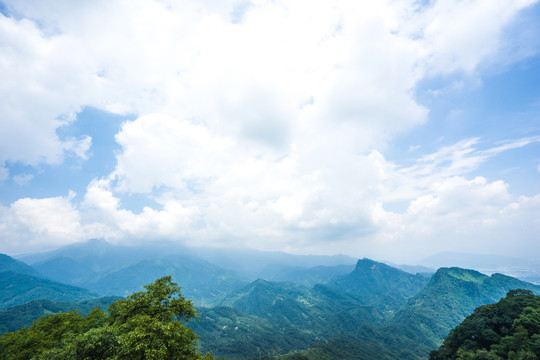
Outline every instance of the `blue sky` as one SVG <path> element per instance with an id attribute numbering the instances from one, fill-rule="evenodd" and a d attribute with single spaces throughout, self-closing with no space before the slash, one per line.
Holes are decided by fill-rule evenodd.
<path id="1" fill-rule="evenodd" d="M 135 243 L 167 240 L 197 246 L 225 246 L 324 254 L 342 253 L 408 263 L 443 250 L 498 254 L 535 258 L 540 251 L 540 34 L 540 4 L 535 0 L 505 1 L 384 1 L 373 3 L 350 1 L 186 1 L 162 0 L 76 2 L 0 1 L 0 213 L 0 253 L 16 254 L 40 251 L 99 237 L 114 243 Z"/>

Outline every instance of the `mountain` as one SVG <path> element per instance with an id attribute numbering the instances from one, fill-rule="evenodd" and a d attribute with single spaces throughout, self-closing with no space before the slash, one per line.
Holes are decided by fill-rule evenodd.
<path id="1" fill-rule="evenodd" d="M 435 268 L 446 267 L 458 267 L 477 270 L 485 274 L 501 273 L 510 276 L 518 278 L 524 281 L 540 284 L 540 263 L 539 259 L 528 259 L 516 258 L 508 256 L 477 254 L 454 252 L 443 252 L 431 256 L 420 261 L 421 264 L 427 266 Z"/>
<path id="2" fill-rule="evenodd" d="M 9 256 L 4 254 L 0 254 L 0 272 L 6 271 L 10 271 L 16 273 L 25 274 L 35 276 L 39 276 L 38 272 L 30 266 L 21 261 L 16 260 Z"/>
<path id="3" fill-rule="evenodd" d="M 327 256 L 319 255 L 295 255 L 282 252 L 274 252 L 243 249 L 196 247 L 188 247 L 177 243 L 156 241 L 145 245 L 128 246 L 111 244 L 101 239 L 94 239 L 87 242 L 74 244 L 46 253 L 25 255 L 17 258 L 31 265 L 45 276 L 53 280 L 79 286 L 109 271 L 116 270 L 146 259 L 161 258 L 173 255 L 187 256 L 204 260 L 218 267 L 234 271 L 242 277 L 254 280 L 261 276 L 261 272 L 268 266 L 303 267 L 346 265 L 353 265 L 357 259 L 342 255 Z"/>
<path id="4" fill-rule="evenodd" d="M 348 295 L 338 293 L 325 285 L 319 284 L 309 290 L 292 283 L 278 283 L 259 279 L 235 291 L 234 291 L 221 302 L 220 306 L 211 309 L 203 308 L 197 309 L 201 315 L 200 320 L 190 326 L 200 335 L 201 351 L 209 351 L 217 356 L 229 358 L 243 358 L 258 357 L 263 354 L 276 355 L 305 349 L 317 342 L 327 340 L 339 334 L 354 334 L 361 323 L 380 323 L 383 317 L 374 307 L 362 305 L 354 298 Z"/>
<path id="5" fill-rule="evenodd" d="M 45 299 L 55 301 L 75 301 L 91 299 L 99 296 L 85 289 L 59 283 L 29 275 L 16 273 L 9 271 L 0 272 L 0 310 L 13 306 L 25 303 L 35 299 Z"/>
<path id="6" fill-rule="evenodd" d="M 431 351 L 439 346 L 452 328 L 458 324 L 477 307 L 498 301 L 511 289 L 527 289 L 540 294 L 540 287 L 514 278 L 499 274 L 488 276 L 473 270 L 457 268 L 440 268 L 425 287 L 407 301 L 408 302 L 382 325 L 364 324 L 359 326 L 356 333 L 352 335 L 335 337 L 326 342 L 315 345 L 308 350 L 289 357 L 285 356 L 281 359 L 308 360 L 322 359 L 347 360 L 357 359 L 362 360 L 410 359 L 415 360 L 425 359 Z"/>
<path id="7" fill-rule="evenodd" d="M 33 300 L 24 304 L 11 307 L 0 311 L 0 334 L 11 331 L 15 331 L 21 328 L 30 326 L 33 321 L 47 314 L 53 314 L 61 312 L 80 311 L 82 315 L 86 315 L 95 307 L 99 307 L 106 310 L 110 304 L 123 298 L 117 297 L 105 297 L 101 298 L 74 302 L 56 302 L 48 300 Z"/>
<path id="8" fill-rule="evenodd" d="M 309 331 L 303 331 L 294 325 L 282 324 L 263 318 L 247 314 L 231 308 L 218 306 L 213 308 L 198 308 L 197 313 L 201 316 L 195 321 L 190 321 L 189 326 L 200 336 L 199 347 L 202 353 L 210 352 L 215 356 L 220 358 L 235 359 L 257 358 L 266 355 L 277 355 L 306 349 L 318 340 L 315 334 Z"/>
<path id="9" fill-rule="evenodd" d="M 508 291 L 515 289 L 527 289 L 540 294 L 540 286 L 525 282 L 505 275 L 495 274 L 488 276 L 476 271 L 463 269 L 454 267 L 455 268 L 441 268 L 434 275 L 427 286 L 415 296 L 409 300 L 406 307 L 399 311 L 393 320 L 395 324 L 415 324 L 421 337 L 428 339 L 438 346 L 449 331 L 479 306 L 495 302 L 504 297 Z"/>
<path id="10" fill-rule="evenodd" d="M 86 284 L 96 281 L 103 274 L 128 265 L 138 261 L 159 255 L 161 253 L 154 249 L 145 247 L 130 247 L 110 244 L 102 240 L 93 239 L 85 243 L 72 244 L 49 253 L 24 256 L 22 259 L 31 265 L 44 276 L 52 280 L 72 285 L 85 287 Z"/>
<path id="11" fill-rule="evenodd" d="M 355 297 L 363 304 L 373 305 L 386 312 L 390 316 L 398 309 L 405 304 L 408 299 L 416 294 L 428 283 L 429 279 L 419 274 L 414 275 L 381 263 L 365 258 L 358 261 L 353 272 L 345 276 L 335 278 L 335 279 L 327 284 L 338 291 Z"/>
<path id="12" fill-rule="evenodd" d="M 184 256 L 171 256 L 169 257 L 143 260 L 128 266 L 103 274 L 97 281 L 85 283 L 85 287 L 104 295 L 116 295 L 125 296 L 133 292 L 142 290 L 143 285 L 151 282 L 157 278 L 167 275 L 171 275 L 175 281 L 182 287 L 183 294 L 197 304 L 203 306 L 212 306 L 221 298 L 230 292 L 246 284 L 236 273 L 213 265 L 203 260 Z"/>
<path id="13" fill-rule="evenodd" d="M 354 270 L 355 266 L 351 265 L 318 266 L 312 267 L 290 266 L 271 264 L 265 267 L 259 274 L 260 278 L 271 281 L 296 283 L 305 287 L 310 288 L 317 284 L 323 284 L 327 283 L 335 277 L 348 274 Z"/>

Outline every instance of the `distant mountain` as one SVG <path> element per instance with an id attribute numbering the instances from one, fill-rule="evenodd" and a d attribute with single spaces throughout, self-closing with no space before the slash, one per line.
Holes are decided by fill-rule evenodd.
<path id="1" fill-rule="evenodd" d="M 540 259 L 525 259 L 506 256 L 452 252 L 442 252 L 421 260 L 420 263 L 423 265 L 435 268 L 446 267 L 458 267 L 477 270 L 485 274 L 501 273 L 510 276 L 518 278 L 524 281 L 540 284 Z"/>
<path id="2" fill-rule="evenodd" d="M 33 300 L 24 304 L 11 307 L 0 311 L 0 334 L 11 331 L 15 331 L 21 328 L 30 326 L 33 321 L 45 315 L 62 312 L 75 311 L 79 310 L 82 315 L 86 315 L 95 307 L 99 307 L 106 310 L 111 303 L 121 299 L 121 297 L 105 297 L 101 298 L 74 302 L 56 302 L 48 300 Z"/>
<path id="3" fill-rule="evenodd" d="M 504 267 L 510 267 L 528 265 L 533 265 L 538 262 L 529 260 L 499 255 L 477 254 L 457 252 L 450 252 L 448 251 L 435 254 L 419 261 L 420 264 L 431 268 L 450 267 L 458 267 L 470 269 L 494 269 Z"/>
<path id="4" fill-rule="evenodd" d="M 283 265 L 269 264 L 259 274 L 260 278 L 271 281 L 284 282 L 290 282 L 310 288 L 317 284 L 325 284 L 337 276 L 349 274 L 354 270 L 355 266 L 353 265 L 318 266 L 312 267 L 288 266 Z"/>
<path id="5" fill-rule="evenodd" d="M 169 275 L 182 287 L 183 294 L 200 306 L 211 306 L 228 293 L 246 284 L 236 273 L 213 265 L 203 260 L 184 256 L 171 256 L 169 257 L 143 260 L 128 266 L 103 274 L 97 281 L 85 283 L 85 287 L 104 295 L 115 295 L 126 296 L 136 291 L 142 290 L 142 286 L 149 283 L 162 276 Z"/>
<path id="6" fill-rule="evenodd" d="M 385 262 L 386 264 L 390 266 L 401 270 L 412 274 L 420 274 L 423 276 L 428 277 L 430 278 L 436 271 L 436 269 L 420 265 L 394 264 L 390 262 Z"/>
<path id="7" fill-rule="evenodd" d="M 9 271 L 0 272 L 0 310 L 3 309 L 28 302 L 35 299 L 45 299 L 55 301 L 75 301 L 91 299 L 98 297 L 98 295 L 82 288 L 66 285 L 29 275 L 16 273 Z"/>
<path id="8" fill-rule="evenodd" d="M 261 272 L 269 265 L 304 267 L 347 265 L 355 264 L 356 259 L 342 255 L 327 256 L 319 255 L 295 255 L 282 252 L 273 252 L 244 249 L 194 247 L 188 247 L 172 242 L 150 242 L 146 244 L 133 246 L 115 245 L 99 239 L 94 239 L 87 242 L 74 244 L 46 253 L 25 255 L 17 258 L 31 265 L 45 276 L 53 280 L 68 283 L 74 285 L 80 285 L 98 277 L 105 272 L 118 269 L 146 259 L 161 258 L 173 255 L 187 256 L 204 260 L 219 267 L 234 271 L 241 276 L 252 280 L 261 277 Z M 64 269 L 70 269 L 67 273 Z M 60 266 L 63 261 L 64 265 Z"/>
<path id="9" fill-rule="evenodd" d="M 354 271 L 345 276 L 339 277 L 328 283 L 328 286 L 338 291 L 355 297 L 363 304 L 372 305 L 381 310 L 387 311 L 389 316 L 407 302 L 407 300 L 419 292 L 430 280 L 421 275 L 414 275 L 381 263 L 365 258 L 358 261 Z"/>
<path id="10" fill-rule="evenodd" d="M 21 261 L 16 260 L 9 256 L 4 254 L 0 254 L 0 272 L 7 271 L 23 274 L 31 275 L 35 276 L 39 276 L 38 272 L 30 266 Z"/>
<path id="11" fill-rule="evenodd" d="M 29 263 L 44 276 L 52 280 L 76 286 L 84 286 L 89 283 L 95 281 L 105 273 L 118 269 L 138 261 L 160 255 L 155 249 L 114 245 L 101 240 L 94 239 L 84 243 L 79 243 L 70 245 L 49 253 L 30 255 L 21 258 Z"/>

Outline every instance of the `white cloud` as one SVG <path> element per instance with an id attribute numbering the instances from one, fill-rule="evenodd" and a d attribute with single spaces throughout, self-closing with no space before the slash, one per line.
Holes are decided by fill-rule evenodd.
<path id="1" fill-rule="evenodd" d="M 81 217 L 78 211 L 71 202 L 75 194 L 71 193 L 66 197 L 60 197 L 37 199 L 25 198 L 17 200 L 8 207 L 0 206 L 0 235 L 1 241 L 0 245 L 5 252 L 24 252 L 30 249 L 34 251 L 49 249 L 81 240 L 87 239 L 86 235 L 81 228 Z"/>
<path id="2" fill-rule="evenodd" d="M 499 54 L 504 29 L 530 1 L 466 1 L 438 0 L 420 8 L 417 2 L 301 1 L 205 2 L 150 1 L 45 2 L 28 0 L 5 2 L 17 19 L 0 15 L 0 164 L 15 162 L 32 165 L 61 163 L 68 151 L 85 160 L 91 155 L 91 137 L 59 140 L 55 130 L 76 120 L 75 115 L 84 105 L 137 117 L 124 124 L 115 139 L 122 148 L 117 155 L 117 165 L 110 177 L 90 182 L 80 209 L 68 198 L 22 199 L 2 209 L 1 227 L 11 236 L 27 240 L 40 234 L 56 243 L 95 235 L 115 240 L 136 237 L 185 238 L 214 244 L 226 239 L 265 248 L 286 248 L 292 251 L 341 251 L 371 247 L 378 250 L 403 238 L 420 236 L 419 243 L 453 225 L 469 235 L 476 225 L 497 228 L 502 222 L 499 212 L 514 201 L 503 182 L 467 177 L 482 163 L 501 152 L 539 140 L 524 139 L 482 151 L 477 149 L 480 139 L 467 139 L 425 156 L 408 168 L 387 161 L 382 154 L 393 137 L 427 121 L 428 109 L 416 101 L 415 88 L 424 77 L 473 72 Z M 122 206 L 121 198 L 130 194 L 146 196 L 158 204 L 135 213 Z M 409 207 L 402 213 L 384 210 L 386 203 L 405 201 Z M 0 168 L 0 180 L 9 176 L 6 168 Z M 50 218 L 37 214 L 58 209 Z M 63 225 L 54 214 L 64 214 L 67 220 Z M 14 229 L 26 229 L 20 237 Z"/>

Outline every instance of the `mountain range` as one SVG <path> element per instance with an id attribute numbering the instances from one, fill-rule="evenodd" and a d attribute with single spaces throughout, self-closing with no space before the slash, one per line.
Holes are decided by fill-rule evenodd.
<path id="1" fill-rule="evenodd" d="M 105 308 L 119 296 L 126 296 L 161 276 L 172 275 L 182 288 L 182 293 L 197 305 L 198 319 L 189 324 L 200 336 L 199 345 L 202 352 L 208 351 L 216 356 L 231 359 L 265 358 L 286 359 L 422 359 L 439 346 L 449 331 L 479 306 L 498 301 L 511 289 L 528 289 L 539 295 L 540 287 L 502 274 L 485 275 L 477 271 L 454 267 L 439 268 L 431 276 L 425 267 L 402 267 L 406 271 L 369 259 L 354 260 L 345 256 L 298 256 L 281 253 L 224 250 L 220 259 L 218 250 L 178 248 L 167 249 L 159 245 L 152 247 L 126 247 L 95 240 L 84 244 L 73 245 L 50 253 L 27 255 L 16 260 L 6 255 L 0 257 L 0 332 L 12 331 L 45 314 L 78 309 L 84 313 L 94 306 Z"/>

